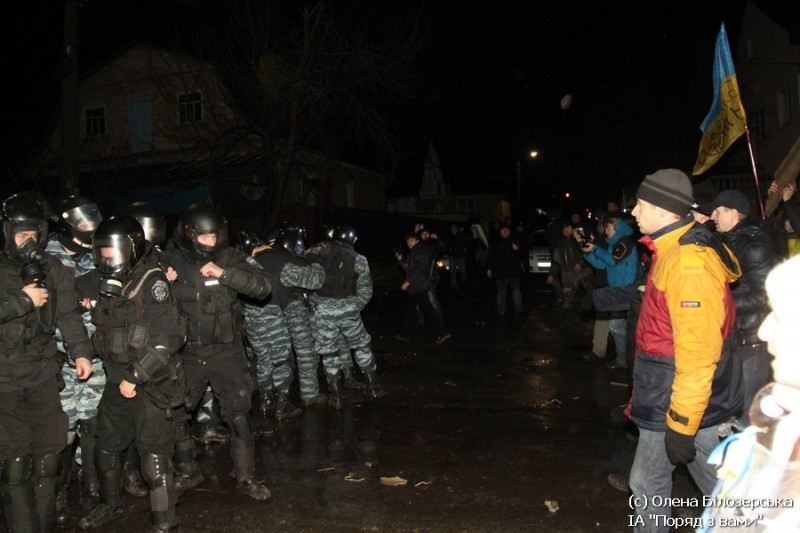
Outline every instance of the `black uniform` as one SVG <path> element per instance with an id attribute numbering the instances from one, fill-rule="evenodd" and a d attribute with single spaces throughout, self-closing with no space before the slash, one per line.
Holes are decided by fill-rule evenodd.
<path id="1" fill-rule="evenodd" d="M 165 253 L 166 261 L 179 273 L 173 288 L 183 313 L 190 319 L 188 341 L 181 355 L 187 376 L 187 405 L 191 411 L 195 410 L 209 382 L 218 399 L 222 418 L 232 430 L 231 451 L 233 457 L 236 477 L 240 484 L 252 483 L 255 473 L 255 443 L 249 415 L 255 385 L 250 373 L 242 339 L 243 313 L 238 294 L 257 299 L 265 299 L 270 293 L 271 287 L 264 273 L 255 261 L 238 250 L 228 247 L 223 248 L 211 257 L 203 257 L 180 244 L 174 249 Z M 189 432 L 188 423 L 183 423 L 176 447 L 176 467 L 179 473 L 186 476 L 194 476 L 196 471 L 194 463 L 194 443 Z M 200 269 L 211 260 L 225 271 L 219 280 L 200 276 Z M 183 419 L 188 422 L 189 413 L 183 413 Z"/>
<path id="2" fill-rule="evenodd" d="M 74 272 L 46 253 L 40 263 L 45 273 L 49 296 L 47 304 L 37 309 L 22 289 L 25 285 L 22 275 L 23 266 L 6 253 L 0 253 L 0 488 L 7 521 L 15 532 L 41 527 L 46 530 L 51 529 L 55 511 L 55 494 L 58 476 L 58 454 L 67 445 L 67 416 L 62 410 L 59 395 L 59 379 L 61 366 L 53 334 L 59 328 L 73 355 L 91 360 L 89 343 L 78 306 L 78 300 L 74 284 Z"/>

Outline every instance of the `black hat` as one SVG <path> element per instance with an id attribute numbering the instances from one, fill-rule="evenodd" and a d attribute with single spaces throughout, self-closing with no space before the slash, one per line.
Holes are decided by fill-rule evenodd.
<path id="1" fill-rule="evenodd" d="M 661 169 L 645 177 L 637 192 L 636 197 L 673 213 L 682 216 L 687 215 L 693 203 L 693 187 L 687 175 L 679 169 Z"/>
<path id="2" fill-rule="evenodd" d="M 729 189 L 721 192 L 714 198 L 710 204 L 702 206 L 710 212 L 711 212 L 718 207 L 725 207 L 730 209 L 734 209 L 744 216 L 748 215 L 750 211 L 750 203 L 747 197 L 740 190 L 734 189 Z"/>

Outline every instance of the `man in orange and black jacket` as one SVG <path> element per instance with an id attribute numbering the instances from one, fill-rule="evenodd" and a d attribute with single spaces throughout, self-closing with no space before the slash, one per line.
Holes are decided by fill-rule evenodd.
<path id="1" fill-rule="evenodd" d="M 710 494 L 715 482 L 715 473 L 705 460 L 719 442 L 718 425 L 739 414 L 742 404 L 740 362 L 733 357 L 735 320 L 735 309 L 730 286 L 740 275 L 739 263 L 717 234 L 698 224 L 688 215 L 692 201 L 692 185 L 685 173 L 675 169 L 663 169 L 645 177 L 639 189 L 633 214 L 644 237 L 642 241 L 653 253 L 637 327 L 632 396 L 626 413 L 639 428 L 639 439 L 630 477 L 634 506 L 633 526 L 635 531 L 669 531 L 666 519 L 671 513 L 670 505 L 662 505 L 672 494 L 672 472 L 676 464 L 686 464 L 703 494 Z"/>

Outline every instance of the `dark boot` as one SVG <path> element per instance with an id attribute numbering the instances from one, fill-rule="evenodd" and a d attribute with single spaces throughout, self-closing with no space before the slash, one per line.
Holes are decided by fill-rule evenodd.
<path id="1" fill-rule="evenodd" d="M 39 455 L 34 457 L 34 490 L 36 498 L 37 511 L 39 516 L 40 526 L 44 532 L 50 532 L 54 529 L 56 520 L 56 497 L 58 489 L 59 475 L 59 454 L 55 453 Z"/>
<path id="2" fill-rule="evenodd" d="M 328 405 L 336 410 L 342 409 L 343 405 L 342 388 L 338 372 L 335 376 L 327 375 L 328 391 Z"/>
<path id="3" fill-rule="evenodd" d="M 81 482 L 81 488 L 94 500 L 99 499 L 99 482 L 96 469 L 94 462 L 94 454 L 96 438 L 96 425 L 97 419 L 94 417 L 89 419 L 79 421 L 79 426 L 78 433 L 80 438 L 79 443 L 83 459 L 81 469 L 79 473 L 79 478 Z"/>
<path id="4" fill-rule="evenodd" d="M 69 443 L 61 453 L 59 457 L 60 465 L 60 474 L 59 487 L 56 498 L 56 519 L 57 523 L 61 524 L 65 523 L 67 518 L 68 498 L 68 491 L 71 479 L 73 469 L 75 448 L 73 443 Z"/>
<path id="5" fill-rule="evenodd" d="M 122 462 L 120 453 L 96 449 L 95 454 L 95 462 L 100 483 L 100 503 L 94 507 L 91 512 L 80 520 L 78 525 L 82 529 L 91 529 L 103 526 L 122 514 Z"/>
<path id="6" fill-rule="evenodd" d="M 276 396 L 275 412 L 275 416 L 278 421 L 282 421 L 287 419 L 296 417 L 302 414 L 302 409 L 293 405 L 290 401 L 288 396 L 288 392 L 279 391 Z"/>
<path id="7" fill-rule="evenodd" d="M 126 451 L 123 469 L 124 475 L 123 477 L 124 491 L 130 495 L 138 498 L 142 498 L 148 496 L 148 489 L 142 477 L 139 453 L 134 442 Z"/>
<path id="8" fill-rule="evenodd" d="M 154 454 L 150 453 L 142 456 L 142 470 L 149 489 L 150 506 L 154 531 L 167 532 L 178 526 L 178 521 L 175 508 L 177 499 L 174 483 L 174 468 L 170 457 L 166 455 Z"/>
<path id="9" fill-rule="evenodd" d="M 33 478 L 33 458 L 30 454 L 22 457 L 0 461 L 0 496 L 6 521 L 12 531 L 19 532 L 40 531 L 39 515 L 37 509 Z"/>
<path id="10" fill-rule="evenodd" d="M 364 371 L 367 381 L 367 388 L 370 395 L 373 399 L 376 399 L 384 396 L 385 393 L 377 380 L 376 374 L 375 370 Z"/>
<path id="11" fill-rule="evenodd" d="M 352 366 L 347 366 L 342 369 L 343 379 L 343 384 L 345 389 L 360 391 L 362 391 L 365 389 L 364 385 L 354 376 Z"/>
<path id="12" fill-rule="evenodd" d="M 271 387 L 263 386 L 259 388 L 258 414 L 263 418 L 269 418 L 271 414 L 275 409 L 274 392 Z"/>
<path id="13" fill-rule="evenodd" d="M 196 461 L 196 449 L 194 441 L 188 434 L 188 430 L 185 423 L 179 439 L 176 442 L 175 447 L 174 464 L 175 470 L 174 483 L 176 492 L 180 495 L 187 490 L 197 487 L 205 480 L 200 470 Z"/>
<path id="14" fill-rule="evenodd" d="M 229 422 L 233 435 L 231 439 L 231 454 L 234 465 L 234 474 L 237 480 L 237 490 L 242 493 L 256 500 L 264 501 L 270 499 L 271 494 L 268 488 L 262 483 L 255 480 L 255 440 L 248 414 L 241 414 Z"/>

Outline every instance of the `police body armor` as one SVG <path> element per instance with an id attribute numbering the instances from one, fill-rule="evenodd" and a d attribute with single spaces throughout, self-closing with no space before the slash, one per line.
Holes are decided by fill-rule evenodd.
<path id="1" fill-rule="evenodd" d="M 46 360 L 56 362 L 56 346 L 52 336 L 55 331 L 58 293 L 53 286 L 49 291 L 49 301 L 42 307 L 23 314 L 9 309 L 9 314 L 17 314 L 16 318 L 0 323 L 0 359 L 1 363 L 0 376 L 6 376 L 8 382 L 27 379 L 31 371 L 36 372 Z M 0 289 L 4 292 L 19 292 L 26 284 L 22 274 L 23 265 L 19 265 L 4 254 L 0 254 Z M 42 266 L 49 274 L 56 260 L 46 254 Z M 0 301 L 0 305 L 12 305 L 12 300 Z M 0 383 L 7 380 L 0 377 Z"/>
<path id="2" fill-rule="evenodd" d="M 349 245 L 338 241 L 330 241 L 327 246 L 323 247 L 315 257 L 323 267 L 325 271 L 325 280 L 323 285 L 316 293 L 318 297 L 341 299 L 356 295 L 356 285 L 357 277 L 355 270 L 356 251 Z"/>
<path id="3" fill-rule="evenodd" d="M 124 286 L 122 296 L 118 297 L 100 296 L 100 301 L 91 313 L 96 327 L 96 333 L 92 340 L 95 349 L 104 361 L 109 383 L 119 383 L 124 379 L 128 370 L 135 361 L 144 356 L 145 350 L 152 345 L 150 333 L 151 326 L 144 299 L 154 281 L 163 277 L 162 269 L 149 265 L 141 275 L 135 276 Z M 166 409 L 183 405 L 185 399 L 186 381 L 182 363 L 178 357 L 171 357 L 169 362 L 151 379 L 140 386 L 143 392 L 156 406 Z M 181 338 L 185 337 L 186 321 L 184 317 L 178 331 L 170 333 Z"/>
<path id="4" fill-rule="evenodd" d="M 218 279 L 201 277 L 199 270 L 201 266 L 207 263 L 210 259 L 205 259 L 195 262 L 190 260 L 186 253 L 181 252 L 174 255 L 173 268 L 178 272 L 178 278 L 172 287 L 182 312 L 189 318 L 189 327 L 188 342 L 206 345 L 231 343 L 241 336 L 243 325 L 243 310 L 236 291 L 222 285 Z M 214 262 L 224 269 L 237 263 L 231 255 L 231 249 L 224 249 L 215 256 Z"/>
<path id="5" fill-rule="evenodd" d="M 284 310 L 290 301 L 303 299 L 305 291 L 301 288 L 287 287 L 282 284 L 280 280 L 281 273 L 286 264 L 293 263 L 301 266 L 305 266 L 309 263 L 303 258 L 281 249 L 269 249 L 255 256 L 255 260 L 261 265 L 271 284 L 272 288 L 271 297 L 267 302 L 271 304 L 277 305 Z M 257 303 L 255 301 L 247 303 Z"/>

